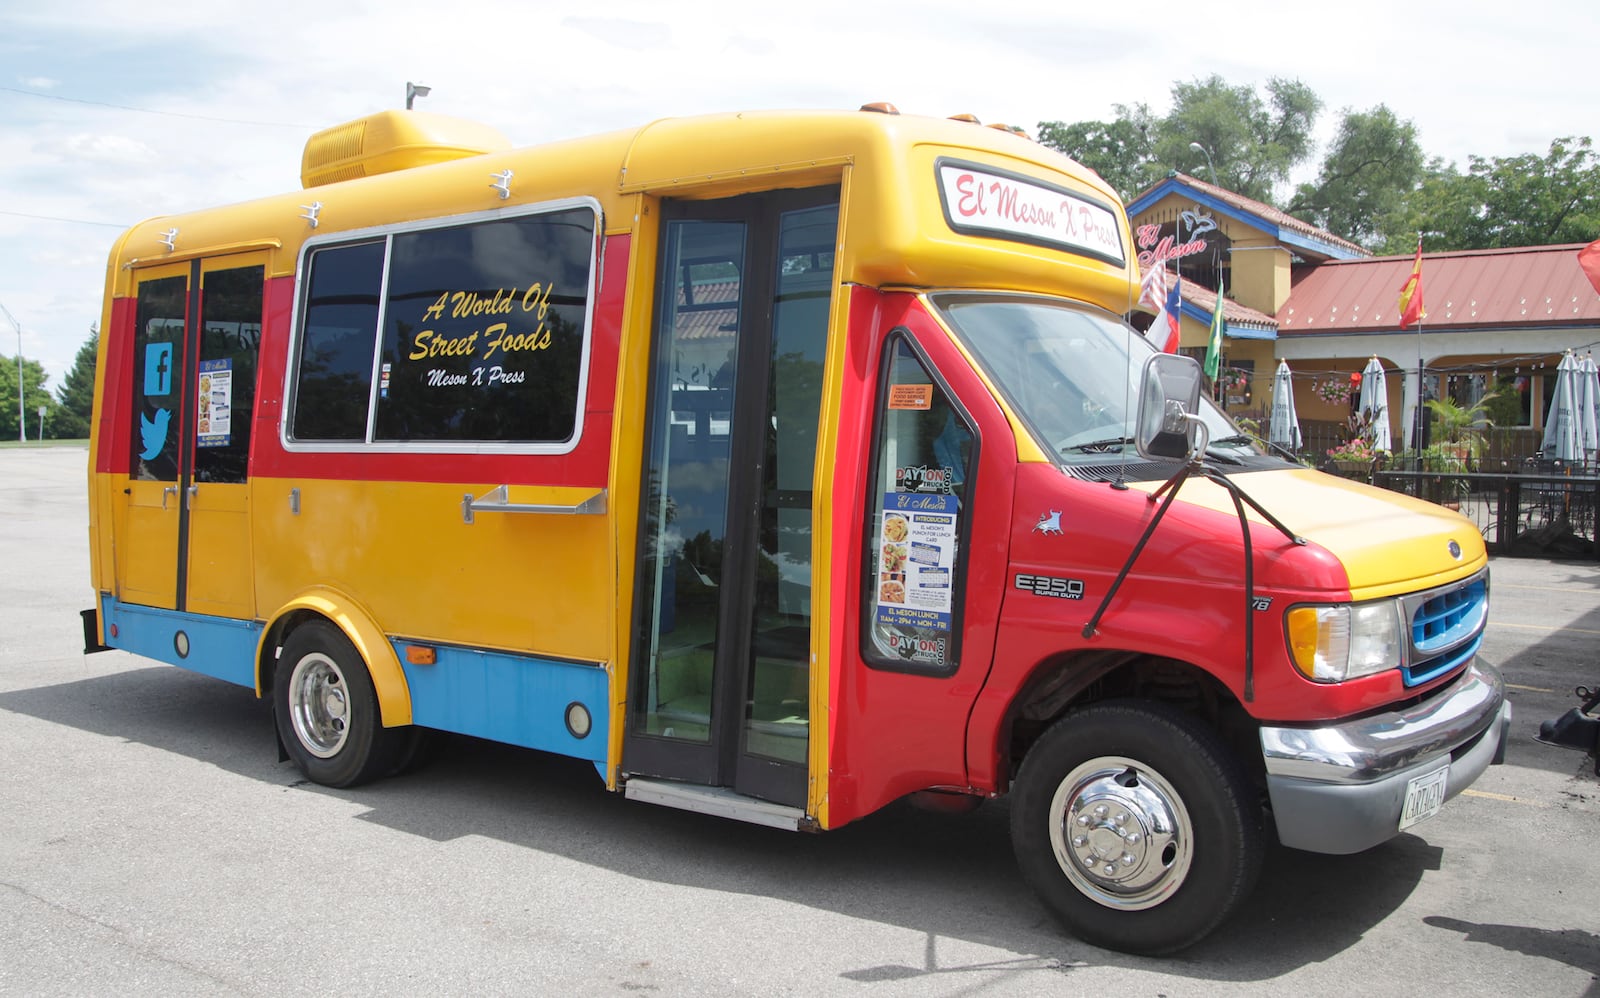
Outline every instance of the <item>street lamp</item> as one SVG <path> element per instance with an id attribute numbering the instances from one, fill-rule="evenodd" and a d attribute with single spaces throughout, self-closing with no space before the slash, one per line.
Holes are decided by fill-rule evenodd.
<path id="1" fill-rule="evenodd" d="M 1213 185 L 1219 187 L 1212 157 L 1207 147 L 1196 141 L 1192 141 L 1188 146 L 1193 150 L 1201 152 L 1205 157 L 1211 177 Z"/>
<path id="2" fill-rule="evenodd" d="M 425 97 L 429 95 L 431 91 L 431 87 L 423 85 L 419 85 L 408 81 L 406 85 L 406 102 L 405 106 L 407 110 L 412 110 L 415 97 Z"/>
<path id="3" fill-rule="evenodd" d="M 16 332 L 18 346 L 17 350 L 19 407 L 19 441 L 25 443 L 26 439 L 24 396 L 24 374 L 22 352 L 22 331 L 20 325 L 4 306 L 0 304 L 0 313 L 4 313 L 7 319 L 13 326 Z"/>

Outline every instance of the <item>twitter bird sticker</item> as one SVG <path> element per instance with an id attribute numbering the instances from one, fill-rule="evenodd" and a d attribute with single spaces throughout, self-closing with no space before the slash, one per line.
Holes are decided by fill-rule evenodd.
<path id="1" fill-rule="evenodd" d="M 153 419 L 141 413 L 141 437 L 144 448 L 140 455 L 141 459 L 148 461 L 153 459 L 161 453 L 165 446 L 171 414 L 168 409 L 158 408 Z"/>

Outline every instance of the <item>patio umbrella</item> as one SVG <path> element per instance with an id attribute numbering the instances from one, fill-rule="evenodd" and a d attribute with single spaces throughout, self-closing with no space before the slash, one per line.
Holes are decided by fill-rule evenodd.
<path id="1" fill-rule="evenodd" d="M 1577 401 L 1585 462 L 1594 461 L 1600 448 L 1600 371 L 1592 355 L 1586 355 L 1580 366 L 1579 391 Z"/>
<path id="2" fill-rule="evenodd" d="M 1578 399 L 1580 392 L 1581 365 L 1568 350 L 1558 366 L 1552 402 L 1547 416 L 1540 455 L 1546 459 L 1570 463 L 1582 461 L 1584 452 L 1583 433 L 1579 418 Z"/>
<path id="3" fill-rule="evenodd" d="M 1363 415 L 1372 413 L 1369 434 L 1374 450 L 1387 451 L 1391 449 L 1390 421 L 1387 406 L 1388 397 L 1385 374 L 1379 360 L 1374 356 L 1363 370 L 1360 393 L 1358 401 L 1359 410 Z"/>
<path id="4" fill-rule="evenodd" d="M 1272 386 L 1273 399 L 1270 420 L 1269 443 L 1297 453 L 1303 442 L 1294 401 L 1291 373 L 1285 361 L 1280 361 L 1274 375 Z"/>

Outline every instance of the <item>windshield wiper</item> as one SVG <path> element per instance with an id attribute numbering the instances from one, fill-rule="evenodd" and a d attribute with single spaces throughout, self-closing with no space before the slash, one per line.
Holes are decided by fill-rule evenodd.
<path id="1" fill-rule="evenodd" d="M 1118 436 L 1076 445 L 1065 448 L 1067 451 L 1087 453 L 1094 452 L 1105 452 L 1134 442 L 1132 437 L 1124 436 Z"/>

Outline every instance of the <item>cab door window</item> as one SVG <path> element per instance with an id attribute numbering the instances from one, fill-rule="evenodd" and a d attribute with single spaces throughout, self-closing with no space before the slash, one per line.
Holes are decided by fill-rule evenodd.
<path id="1" fill-rule="evenodd" d="M 975 464 L 977 437 L 971 420 L 907 334 L 897 330 L 888 341 L 879 394 L 870 518 L 866 528 L 864 658 L 875 667 L 939 675 L 953 674 L 959 662 L 959 635 L 972 474 Z"/>

